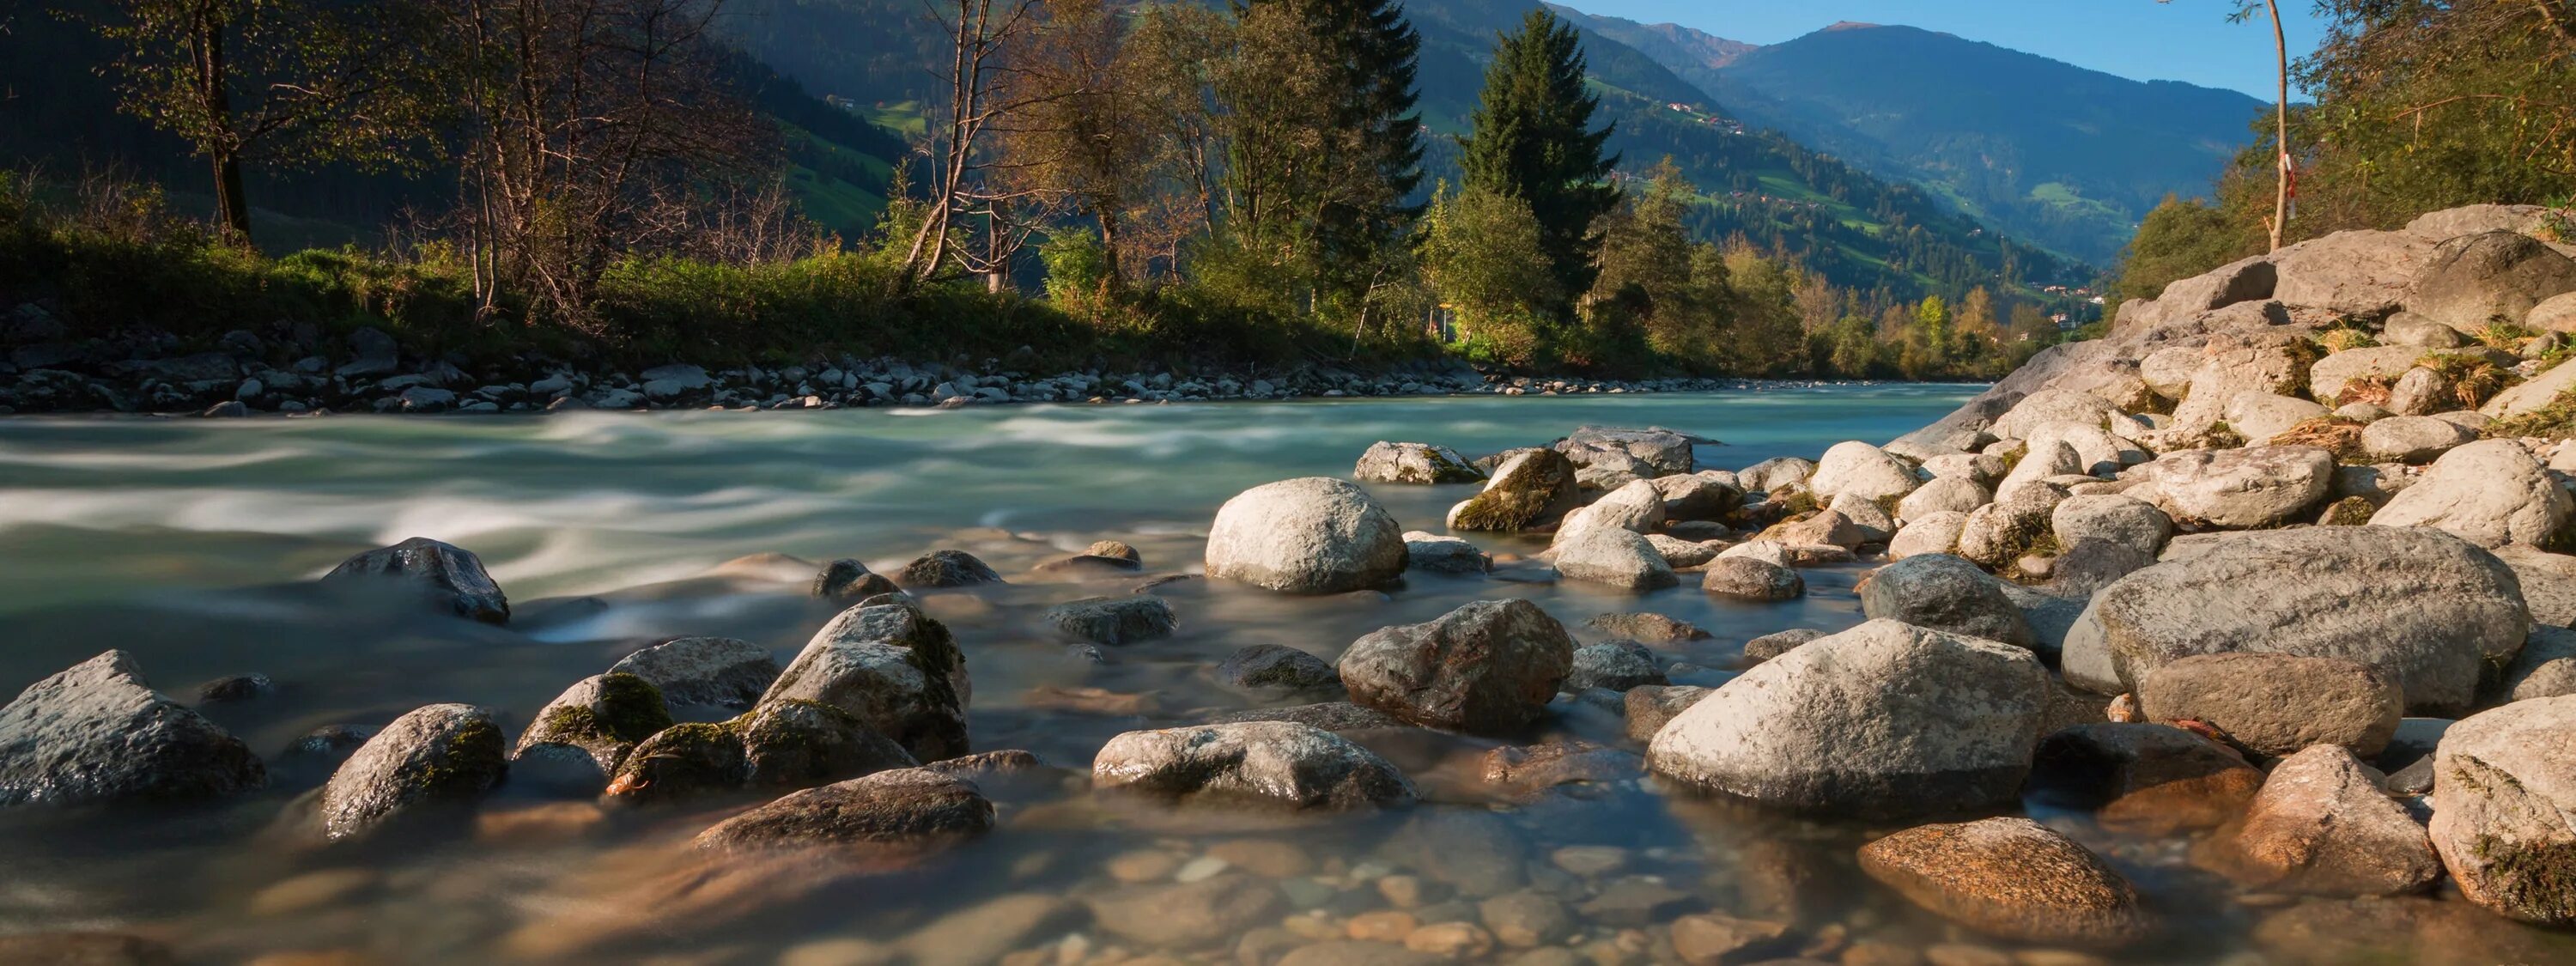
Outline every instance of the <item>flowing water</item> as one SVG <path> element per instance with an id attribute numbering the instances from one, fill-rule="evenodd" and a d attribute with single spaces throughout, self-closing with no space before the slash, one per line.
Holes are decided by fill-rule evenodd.
<path id="1" fill-rule="evenodd" d="M 1849 852 L 1864 830 L 1756 816 L 1617 776 L 1519 802 L 1496 802 L 1478 763 L 1496 741 L 1396 736 L 1374 746 L 1415 777 L 1427 803 L 1404 814 L 1252 826 L 1092 801 L 1073 777 L 1119 731 L 1194 723 L 1250 702 L 1213 684 L 1207 669 L 1240 646 L 1278 642 L 1329 658 L 1370 629 L 1429 619 L 1471 599 L 1528 596 L 1590 640 L 1587 617 L 1645 609 L 1699 624 L 1714 636 L 1663 650 L 1675 684 L 1722 684 L 1749 637 L 1795 627 L 1837 629 L 1859 622 L 1854 566 L 1809 571 L 1810 597 L 1774 606 L 1715 602 L 1690 586 L 1639 596 L 1587 585 L 1417 575 L 1401 590 L 1301 600 L 1195 579 L 1159 585 L 1182 619 L 1177 635 L 1080 660 L 1041 621 L 1046 606 L 1198 570 L 1205 528 L 1223 499 L 1253 485 L 1296 476 L 1343 475 L 1372 440 L 1437 441 L 1472 455 L 1550 440 L 1582 424 L 1668 427 L 1724 441 L 1698 450 L 1700 464 L 1731 469 L 1852 439 L 1882 441 L 1940 416 L 1973 386 L 1847 386 L 1688 396 L 1488 397 L 1249 404 L 779 413 L 582 414 L 530 419 L 0 420 L 0 693 L 113 647 L 129 651 L 161 690 L 191 701 L 196 681 L 254 671 L 274 679 L 276 694 L 202 709 L 265 756 L 325 724 L 376 725 L 428 702 L 477 703 L 516 728 L 562 688 L 641 646 L 684 634 L 742 637 L 788 658 L 833 611 L 805 594 L 816 561 L 854 556 L 883 571 L 939 546 L 973 551 L 1011 579 L 1007 586 L 927 595 L 926 607 L 955 630 L 975 682 L 969 729 L 977 749 L 1031 749 L 1069 777 L 1001 790 L 997 832 L 923 866 L 854 877 L 795 867 L 704 873 L 686 839 L 745 802 L 609 811 L 505 788 L 456 836 L 322 850 L 298 838 L 285 816 L 326 774 L 276 757 L 268 792 L 211 806 L 0 813 L 0 930 L 115 929 L 167 940 L 189 961 L 232 963 L 291 952 L 344 957 L 283 962 L 630 962 L 964 966 L 1010 952 L 1020 966 L 1172 961 L 1260 965 L 1355 916 L 1408 905 L 1420 922 L 1495 920 L 1478 898 L 1529 889 L 1573 913 L 1543 940 L 1605 966 L 1670 958 L 1651 926 L 1700 908 L 1793 922 L 1783 950 L 1912 949 L 1959 937 L 1856 877 Z M 308 582 L 350 554 L 418 535 L 476 551 L 513 601 L 511 626 L 496 629 L 315 589 Z M 1171 921 L 1226 933 L 1158 942 L 1106 929 L 1063 901 L 1122 894 L 1119 879 L 1189 880 L 1217 867 L 1212 855 L 1273 887 L 1257 921 L 1236 922 L 1171 895 Z M 2154 952 L 2159 961 L 2210 962 L 2241 946 L 2250 916 L 2174 862 L 2171 843 L 2107 843 L 2173 914 L 2203 924 Z M 1032 573 L 1031 567 L 1102 538 L 1139 547 L 1147 573 L 1106 579 Z M 1371 490 L 1407 528 L 1438 531 L 1443 511 L 1472 488 L 1376 486 Z M 1624 743 L 1616 713 L 1567 703 L 1540 736 Z M 1535 553 L 1537 541 L 1477 536 L 1496 555 Z"/>

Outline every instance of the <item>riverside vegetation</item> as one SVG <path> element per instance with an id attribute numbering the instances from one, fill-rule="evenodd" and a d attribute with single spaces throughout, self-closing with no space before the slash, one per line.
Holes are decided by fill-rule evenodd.
<path id="1" fill-rule="evenodd" d="M 2342 233 L 2191 278 L 2123 308 L 2109 338 L 2054 347 L 1948 416 L 1879 446 L 1857 440 L 1726 471 L 1701 466 L 1711 441 L 1668 430 L 1583 427 L 1553 442 L 1470 458 L 1433 442 L 1383 441 L 1359 455 L 1350 477 L 1274 481 L 1226 499 L 1201 536 L 1110 534 L 1070 554 L 992 540 L 1003 568 L 956 548 L 886 565 L 750 558 L 723 573 L 798 588 L 834 615 L 787 659 L 741 640 L 685 636 L 622 649 L 531 715 L 443 703 L 325 727 L 262 757 L 210 719 L 330 682 L 225 678 L 185 703 L 153 689 L 138 661 L 115 649 L 32 685 L 0 712 L 0 820 L 115 824 L 147 807 L 175 817 L 239 807 L 228 833 L 286 861 L 249 908 L 295 932 L 133 914 L 132 930 L 0 936 L 14 961 L 327 954 L 351 962 L 442 957 L 615 962 L 646 954 L 720 963 L 1726 963 L 2549 962 L 2572 955 L 2576 754 L 2576 507 L 2561 428 L 2571 378 L 2556 310 L 2576 297 L 2576 259 L 2535 234 L 2543 209 L 2489 206 L 2432 213 L 2399 231 Z M 353 557 L 309 590 L 393 624 L 498 635 L 596 612 L 577 601 L 517 608 L 472 552 L 418 539 Z M 469 865 L 543 898 L 446 918 L 435 936 L 331 924 L 398 882 L 371 869 L 428 848 L 446 857 L 572 855 L 574 864 Z M 1228 638 L 1241 606 L 1376 628 L 1316 650 Z M 1702 600 L 1757 619 L 1824 596 L 1828 623 L 1724 640 L 1660 612 Z M 1398 521 L 1374 493 L 1445 487 L 1458 498 L 1441 532 Z M 1600 614 L 1551 612 L 1526 590 L 1553 583 L 1623 602 Z M 968 719 L 978 723 L 1089 755 L 1059 760 L 995 742 Z M 858 925 L 782 948 L 762 931 L 839 918 Z M 2472 340 L 2459 325 L 2518 316 L 2513 351 Z M 1689 815 L 1703 838 L 1652 838 L 1666 814 Z M 1374 612 L 1433 602 L 1428 621 L 1382 624 Z M 1158 701 L 1157 693 L 1228 696 L 1205 708 Z"/>

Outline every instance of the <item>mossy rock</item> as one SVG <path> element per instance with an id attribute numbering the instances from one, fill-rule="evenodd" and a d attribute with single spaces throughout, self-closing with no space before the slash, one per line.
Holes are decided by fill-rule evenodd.
<path id="1" fill-rule="evenodd" d="M 2350 496 L 2337 501 L 2328 507 L 2319 520 L 2320 526 L 2365 526 L 2378 509 L 2365 498 L 2360 496 Z"/>
<path id="2" fill-rule="evenodd" d="M 718 723 L 687 723 L 675 725 L 639 743 L 617 768 L 606 792 L 613 798 L 634 802 L 676 800 L 743 788 L 748 778 L 750 766 L 735 722 Z"/>
<path id="3" fill-rule="evenodd" d="M 803 788 L 835 782 L 893 768 L 912 767 L 918 763 L 898 745 L 847 711 L 816 702 L 785 699 L 766 703 L 729 723 L 742 742 L 748 770 L 745 778 L 749 785 L 766 788 Z"/>
<path id="4" fill-rule="evenodd" d="M 633 746 L 672 726 L 673 721 L 660 690 L 639 676 L 612 672 L 578 682 L 539 712 L 535 721 L 523 735 L 516 749 L 519 753 L 542 744 L 561 744 L 584 749 L 598 761 L 603 771 L 613 772 Z"/>

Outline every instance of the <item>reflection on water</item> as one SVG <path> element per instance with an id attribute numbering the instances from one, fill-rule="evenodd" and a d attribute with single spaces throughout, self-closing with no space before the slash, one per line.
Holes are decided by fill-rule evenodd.
<path id="1" fill-rule="evenodd" d="M 1726 441 L 1698 452 L 1703 465 L 1733 468 L 1854 438 L 1884 440 L 1946 412 L 1972 389 L 1912 386 L 1655 396 L 976 409 L 893 413 L 580 415 L 542 419 L 54 420 L 0 421 L 0 692 L 115 646 L 136 654 L 152 683 L 184 699 L 197 681 L 255 670 L 279 683 L 273 697 L 203 710 L 266 755 L 324 724 L 378 725 L 427 702 L 468 702 L 495 709 L 514 729 L 565 686 L 644 644 L 681 635 L 738 636 L 790 656 L 833 610 L 804 596 L 805 564 L 724 562 L 766 552 L 817 560 L 854 555 L 884 570 L 935 546 L 966 548 L 1011 577 L 1007 586 L 927 598 L 960 639 L 976 684 L 969 729 L 977 749 L 1026 748 L 1069 770 L 999 786 L 1000 830 L 946 858 L 857 877 L 789 864 L 704 870 L 686 841 L 744 802 L 611 811 L 504 790 L 461 838 L 316 852 L 279 831 L 282 813 L 325 775 L 275 757 L 270 792 L 212 807 L 0 814 L 0 932 L 102 927 L 155 936 L 202 962 L 244 962 L 269 953 L 333 953 L 350 962 L 914 963 L 929 966 L 1224 962 L 1263 966 L 1318 940 L 1474 922 L 1491 948 L 1455 947 L 1470 958 L 1617 964 L 1675 960 L 1661 925 L 1682 913 L 1715 912 L 1790 924 L 1771 955 L 1888 962 L 1960 936 L 1861 883 L 1849 856 L 1867 830 L 1802 823 L 1659 794 L 1634 776 L 1501 799 L 1483 767 L 1492 741 L 1393 732 L 1367 742 L 1414 777 L 1428 804 L 1398 815 L 1252 827 L 1091 798 L 1076 777 L 1114 733 L 1201 721 L 1251 702 L 1214 684 L 1208 669 L 1240 646 L 1275 642 L 1330 658 L 1370 629 L 1431 618 L 1471 599 L 1528 596 L 1592 641 L 1588 616 L 1649 609 L 1709 628 L 1713 638 L 1662 647 L 1674 684 L 1722 684 L 1747 638 L 1792 627 L 1857 624 L 1856 567 L 1809 572 L 1810 598 L 1771 606 L 1716 602 L 1688 586 L 1640 597 L 1593 586 L 1415 575 L 1400 592 L 1299 600 L 1190 578 L 1157 587 L 1181 616 L 1177 635 L 1110 650 L 1106 665 L 1072 657 L 1040 616 L 1049 605 L 1197 570 L 1206 522 L 1233 492 L 1283 477 L 1343 474 L 1372 440 L 1425 440 L 1476 453 L 1546 441 L 1581 424 L 1669 427 Z M 515 604 L 508 629 L 438 619 L 306 583 L 352 552 L 415 535 L 451 541 L 480 553 Z M 2253 914 L 2232 904 L 2175 900 L 2196 928 L 2159 956 L 2210 962 L 2241 946 Z M 1043 575 L 1031 567 L 1099 539 L 1122 539 L 1143 551 L 1146 576 Z M 2098 841 L 2160 895 L 2214 895 L 2158 844 Z M 1431 531 L 1466 487 L 1375 487 L 1399 522 Z M 1569 704 L 1539 733 L 1634 749 L 1615 711 Z M 1536 543 L 1478 536 L 1495 553 L 1533 553 Z"/>

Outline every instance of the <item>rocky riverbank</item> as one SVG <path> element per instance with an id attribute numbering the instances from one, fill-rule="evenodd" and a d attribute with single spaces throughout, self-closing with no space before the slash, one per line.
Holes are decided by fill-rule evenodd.
<path id="1" fill-rule="evenodd" d="M 113 649 L 32 686 L 0 712 L 0 808 L 244 800 L 274 782 L 300 790 L 262 840 L 366 885 L 300 885 L 304 907 L 357 913 L 349 894 L 394 885 L 367 864 L 439 841 L 469 852 L 560 834 L 614 838 L 619 850 L 567 871 L 518 862 L 509 883 L 427 889 L 447 913 L 495 889 L 534 898 L 459 920 L 460 956 L 607 962 L 648 952 L 704 963 L 1323 966 L 1508 961 L 1516 966 L 1794 964 L 2550 962 L 2576 959 L 2576 566 L 2576 445 L 2496 434 L 2570 385 L 2552 306 L 2576 305 L 2576 261 L 2537 235 L 2537 212 L 2491 207 L 2428 216 L 2405 232 L 2339 234 L 2175 284 L 2156 302 L 2125 305 L 2111 338 L 2054 349 L 1946 419 L 1881 446 L 1859 440 L 1728 470 L 1701 466 L 1708 441 L 1668 430 L 1594 428 L 1474 458 L 1430 441 L 1381 441 L 1343 478 L 1280 479 L 1226 500 L 1179 564 L 1113 534 L 1079 552 L 1015 562 L 939 547 L 876 572 L 863 562 L 746 561 L 728 570 L 812 575 L 801 591 L 838 612 L 785 658 L 742 640 L 678 637 L 623 654 L 527 717 L 456 703 L 328 728 L 265 760 L 200 712 L 218 693 L 259 698 L 267 682 L 219 681 L 192 705 L 152 689 L 139 662 Z M 324 590 L 400 591 L 430 620 L 505 635 L 525 619 L 471 551 L 430 540 L 363 553 L 323 577 Z M 1157 644 L 1214 619 L 1217 595 L 1375 615 L 1356 639 L 1158 653 Z M 0 937 L 0 954 L 96 955 L 89 942 L 217 956 L 263 947 L 256 935 L 138 931 Z M 973 710 L 1118 721 L 1081 761 L 992 746 Z M 1840 622 L 1723 641 L 1663 613 L 1688 598 L 1759 616 L 1823 595 L 1848 604 Z M 1443 527 L 1394 518 L 1372 488 L 1456 486 Z M 1626 603 L 1607 613 L 1554 613 L 1518 589 L 1554 581 Z M 746 936 L 835 917 L 866 925 L 779 949 Z M 1445 593 L 1476 598 L 1408 622 L 1368 609 Z M 995 694 L 992 671 L 1059 668 L 1025 695 Z M 1200 679 L 1231 696 L 1221 708 L 1158 701 Z M 1701 834 L 1636 839 L 1679 813 Z M 342 929 L 348 956 L 399 958 Z"/>

